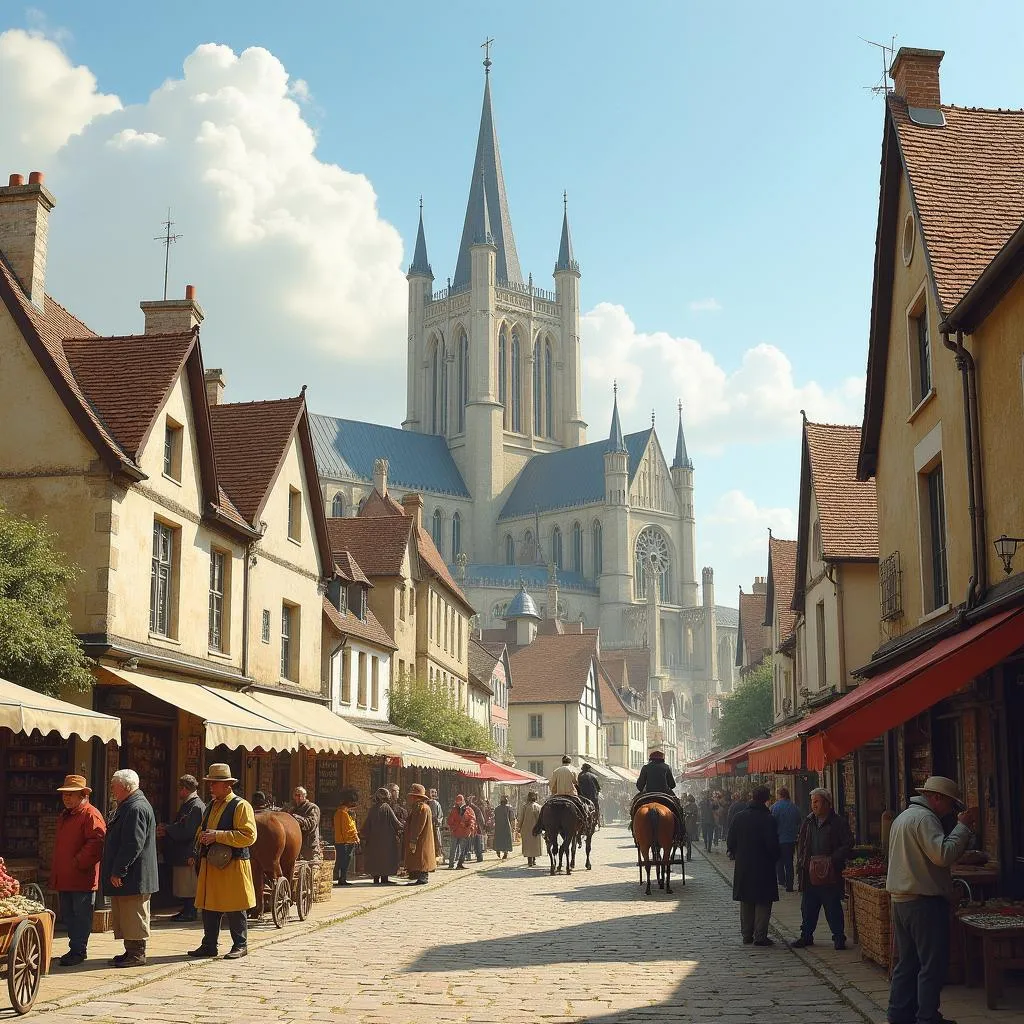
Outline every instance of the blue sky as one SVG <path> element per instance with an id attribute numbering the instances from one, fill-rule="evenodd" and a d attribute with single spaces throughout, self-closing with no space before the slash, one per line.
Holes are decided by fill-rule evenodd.
<path id="1" fill-rule="evenodd" d="M 207 364 L 224 361 L 232 400 L 293 393 L 306 382 L 316 410 L 398 423 L 404 412 L 404 324 L 393 310 L 414 240 L 418 197 L 424 195 L 429 255 L 439 284 L 453 271 L 469 181 L 482 90 L 481 40 L 493 35 L 495 111 L 520 263 L 545 287 L 557 252 L 562 190 L 566 189 L 577 257 L 583 268 L 585 412 L 594 438 L 607 430 L 611 376 L 623 378 L 624 428 L 640 429 L 656 406 L 664 447 L 673 443 L 675 398 L 686 399 L 688 436 L 697 471 L 700 560 L 718 568 L 719 600 L 733 604 L 736 587 L 763 573 L 765 528 L 793 531 L 799 468 L 799 407 L 815 418 L 856 422 L 861 408 L 876 212 L 883 101 L 865 88 L 881 79 L 881 55 L 858 37 L 947 50 L 942 67 L 943 100 L 969 105 L 1018 106 L 1024 96 L 1020 5 L 733 3 L 454 3 L 429 10 L 415 4 L 308 3 L 294 10 L 256 0 L 199 5 L 85 4 L 68 0 L 22 8 L 5 3 L 0 30 L 26 28 L 57 43 L 71 65 L 90 69 L 97 93 L 117 96 L 124 111 L 84 125 L 60 148 L 22 142 L 0 113 L 0 152 L 45 160 L 61 207 L 55 212 L 50 290 L 101 330 L 138 330 L 137 300 L 158 295 L 161 253 L 151 239 L 169 202 L 184 236 L 172 255 L 172 292 L 191 279 L 211 301 L 204 331 Z M 161 167 L 146 188 L 148 163 L 111 164 L 112 127 L 173 124 L 174 90 L 157 110 L 153 90 L 183 77 L 183 61 L 204 43 L 266 48 L 286 68 L 302 119 L 315 133 L 315 160 L 366 177 L 377 202 L 373 213 L 339 230 L 355 256 L 339 263 L 338 288 L 373 295 L 337 331 L 309 349 L 279 328 L 276 339 L 237 319 L 218 274 L 230 274 L 225 262 L 204 263 L 212 208 L 186 184 L 190 163 Z M 254 299 L 289 310 L 289 298 L 273 293 L 273 254 L 240 259 Z M 360 232 L 368 221 L 380 284 L 360 282 Z M 136 190 L 94 186 L 129 167 L 142 179 Z M 116 208 L 117 225 L 74 210 Z M 150 128 L 153 153 L 172 130 Z M 332 282 L 319 255 L 317 281 Z"/>

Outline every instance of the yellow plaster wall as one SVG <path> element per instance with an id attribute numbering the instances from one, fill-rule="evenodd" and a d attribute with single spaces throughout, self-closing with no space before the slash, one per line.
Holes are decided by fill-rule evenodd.
<path id="1" fill-rule="evenodd" d="M 838 578 L 842 586 L 843 603 L 844 634 L 846 650 L 846 683 L 848 687 L 856 684 L 857 680 L 852 675 L 854 670 L 866 665 L 882 641 L 879 631 L 879 614 L 880 598 L 877 563 L 850 563 L 840 565 Z"/>

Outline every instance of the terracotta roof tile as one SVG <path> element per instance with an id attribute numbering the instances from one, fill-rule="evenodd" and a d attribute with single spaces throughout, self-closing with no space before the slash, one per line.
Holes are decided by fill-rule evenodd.
<path id="1" fill-rule="evenodd" d="M 606 673 L 598 671 L 598 687 L 602 717 L 619 718 L 626 718 L 630 713 L 620 697 Z"/>
<path id="2" fill-rule="evenodd" d="M 392 650 L 397 650 L 397 646 L 371 611 L 367 609 L 367 617 L 365 621 L 361 621 L 348 610 L 344 615 L 325 597 L 323 603 L 324 619 L 336 633 L 355 637 Z"/>
<path id="3" fill-rule="evenodd" d="M 365 574 L 358 563 L 349 551 L 334 549 L 332 544 L 333 555 L 336 567 L 342 577 L 349 583 L 362 583 L 372 588 L 373 584 Z"/>
<path id="4" fill-rule="evenodd" d="M 771 628 L 764 625 L 766 604 L 766 593 L 746 593 L 739 591 L 739 618 L 744 660 L 738 664 L 754 666 L 760 663 L 765 653 L 771 651 Z"/>
<path id="5" fill-rule="evenodd" d="M 626 659 L 618 653 L 607 653 L 603 652 L 601 658 L 602 667 L 616 686 L 624 686 L 629 685 L 629 676 Z"/>
<path id="6" fill-rule="evenodd" d="M 468 644 L 468 669 L 471 680 L 479 686 L 492 693 L 491 678 L 495 667 L 500 658 L 500 653 L 496 656 L 491 649 L 470 636 Z"/>
<path id="7" fill-rule="evenodd" d="M 1019 186 L 1024 176 L 1024 110 L 991 110 L 942 106 L 945 127 L 916 126 L 910 119 L 904 99 L 890 95 L 888 102 L 912 188 L 943 314 L 951 311 L 1024 221 L 1024 190 Z"/>
<path id="8" fill-rule="evenodd" d="M 287 399 L 215 405 L 210 410 L 219 480 L 237 508 L 249 523 L 253 523 L 278 470 L 304 405 L 303 397 Z"/>
<path id="9" fill-rule="evenodd" d="M 65 339 L 63 346 L 67 361 L 85 397 L 124 450 L 136 462 L 144 438 L 196 342 L 195 334 L 188 333 L 75 339 Z"/>
<path id="10" fill-rule="evenodd" d="M 333 551 L 349 551 L 363 570 L 369 577 L 382 576 L 401 576 L 404 557 L 410 541 L 412 522 L 408 516 L 389 516 L 378 517 L 328 518 L 328 531 Z"/>
<path id="11" fill-rule="evenodd" d="M 807 422 L 805 429 L 812 480 L 821 528 L 822 547 L 826 559 L 878 559 L 878 524 L 875 480 L 857 481 L 857 466 L 862 429 L 858 426 L 819 424 Z"/>
<path id="12" fill-rule="evenodd" d="M 795 625 L 796 614 L 791 608 L 795 587 L 797 542 L 793 540 L 783 540 L 770 536 L 769 547 L 769 586 L 774 589 L 773 603 L 779 622 L 779 641 L 782 645 L 792 637 Z"/>
<path id="13" fill-rule="evenodd" d="M 577 702 L 582 696 L 591 663 L 597 654 L 597 638 L 591 634 L 566 634 L 547 636 L 537 636 L 532 643 L 514 651 L 510 659 L 515 688 L 510 698 L 511 703 L 550 702 Z"/>

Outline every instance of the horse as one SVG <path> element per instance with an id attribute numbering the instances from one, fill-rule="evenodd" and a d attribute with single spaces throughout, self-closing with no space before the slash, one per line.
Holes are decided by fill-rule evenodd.
<path id="1" fill-rule="evenodd" d="M 575 862 L 576 850 L 587 829 L 590 816 L 585 808 L 589 801 L 582 801 L 583 807 L 575 798 L 564 796 L 551 796 L 542 804 L 540 816 L 533 830 L 534 835 L 544 833 L 550 860 L 550 875 L 561 873 L 564 864 L 566 876 L 571 875 Z M 587 869 L 591 867 L 589 856 L 591 842 L 587 840 Z"/>
<path id="2" fill-rule="evenodd" d="M 263 912 L 265 879 L 288 878 L 290 886 L 302 843 L 302 834 L 297 820 L 288 812 L 277 810 L 256 812 L 257 834 L 255 842 L 249 849 L 256 903 L 252 916 L 259 920 Z"/>
<path id="3" fill-rule="evenodd" d="M 646 895 L 651 895 L 651 865 L 655 864 L 658 887 L 665 889 L 668 894 L 673 893 L 670 880 L 673 851 L 676 844 L 676 817 L 670 808 L 658 801 L 650 800 L 639 803 L 635 808 L 632 818 L 632 832 L 637 850 L 637 857 L 640 884 L 644 885 L 644 871 L 646 867 Z"/>
<path id="4" fill-rule="evenodd" d="M 588 797 L 580 797 L 587 812 L 585 824 L 581 832 L 577 834 L 576 846 L 578 850 L 581 846 L 585 846 L 586 861 L 585 866 L 587 870 L 592 870 L 591 855 L 593 837 L 599 822 L 599 816 L 597 807 Z"/>

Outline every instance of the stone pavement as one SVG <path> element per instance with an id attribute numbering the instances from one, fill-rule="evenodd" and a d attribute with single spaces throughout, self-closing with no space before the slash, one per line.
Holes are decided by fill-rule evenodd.
<path id="1" fill-rule="evenodd" d="M 885 1024 L 889 990 L 886 972 L 874 963 L 861 959 L 857 945 L 851 942 L 847 951 L 834 951 L 827 924 L 821 914 L 814 946 L 790 951 L 854 1005 L 874 1024 Z M 998 1010 L 987 1009 L 983 988 L 967 988 L 961 985 L 944 987 L 942 997 L 942 1013 L 959 1024 L 1019 1024 L 1024 1021 L 1024 986 L 1007 977 L 1006 989 Z M 782 892 L 773 909 L 772 924 L 775 937 L 781 941 L 792 941 L 799 936 L 801 923 L 800 894 Z M 713 851 L 708 860 L 731 886 L 733 862 L 726 857 L 723 843 Z"/>
<path id="2" fill-rule="evenodd" d="M 525 1022 L 718 1022 L 732 1024 L 861 1024 L 866 1019 L 789 950 L 741 945 L 736 910 L 723 879 L 699 857 L 688 866 L 686 886 L 677 878 L 671 897 L 657 888 L 646 898 L 638 887 L 634 850 L 625 829 L 609 827 L 596 834 L 593 871 L 551 877 L 544 866 L 529 870 L 521 857 L 464 872 L 438 871 L 429 886 L 391 890 L 397 897 L 332 925 L 308 929 L 289 925 L 281 942 L 253 950 L 246 960 L 174 965 L 174 973 L 116 994 L 82 993 L 83 1002 L 51 1010 L 45 1021 L 97 1023 L 147 1021 L 217 1024 L 240 1021 L 299 1022 L 342 1020 L 359 1024 Z"/>

